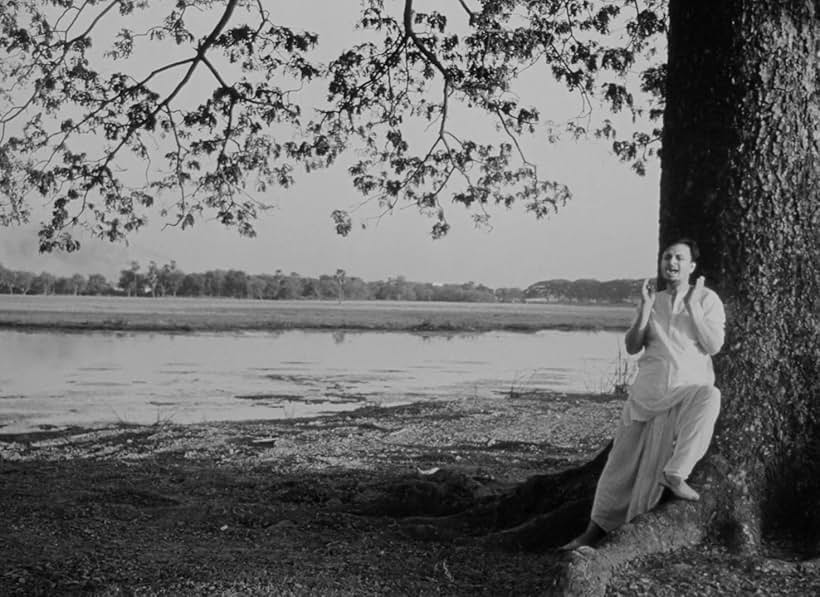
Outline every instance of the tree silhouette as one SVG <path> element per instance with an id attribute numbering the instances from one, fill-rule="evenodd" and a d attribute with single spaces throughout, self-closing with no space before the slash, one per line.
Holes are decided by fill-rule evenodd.
<path id="1" fill-rule="evenodd" d="M 262 2 L 230 0 L 220 3 L 185 1 L 166 8 L 151 2 L 20 0 L 0 8 L 4 76 L 10 87 L 0 95 L 0 198 L 0 223 L 24 222 L 31 216 L 30 197 L 33 192 L 49 200 L 52 212 L 40 231 L 41 250 L 79 248 L 72 231 L 80 225 L 99 237 L 118 240 L 144 225 L 152 211 L 169 224 L 186 228 L 202 217 L 213 217 L 243 234 L 254 235 L 253 221 L 266 204 L 260 199 L 271 185 L 290 186 L 298 171 L 327 167 L 349 146 L 356 146 L 358 158 L 349 168 L 354 186 L 386 212 L 408 202 L 434 218 L 433 235 L 440 236 L 449 229 L 441 196 L 473 208 L 476 223 L 487 222 L 486 204 L 521 202 L 539 218 L 552 212 L 570 197 L 562 183 L 543 178 L 521 148 L 520 136 L 535 132 L 541 119 L 537 109 L 520 103 L 512 82 L 536 62 L 545 61 L 554 76 L 578 92 L 588 108 L 596 92 L 615 110 L 641 110 L 622 80 L 641 56 L 650 61 L 654 52 L 647 41 L 663 31 L 664 21 L 659 2 L 620 6 L 582 1 L 525 3 L 508 0 L 478 4 L 472 10 L 464 1 L 454 14 L 416 11 L 413 0 L 405 0 L 399 12 L 377 0 L 364 1 L 359 22 L 363 41 L 341 51 L 328 65 L 311 58 L 318 36 L 277 24 Z M 484 142 L 455 128 L 453 114 L 481 111 L 497 125 L 496 141 Z M 326 102 L 310 106 L 296 90 L 320 79 L 326 87 Z M 212 92 L 199 103 L 186 100 L 184 91 L 195 80 L 211 86 Z M 432 125 L 433 137 L 417 143 L 405 133 L 409 122 Z M 331 214 L 340 233 L 350 232 L 351 215 L 337 209 Z M 141 62 L 148 42 L 166 49 L 153 65 Z M 615 146 L 628 160 L 638 155 L 634 141 L 620 139 Z M 642 87 L 657 91 L 661 71 L 646 70 Z M 144 31 L 133 28 L 135 18 L 148 16 L 154 20 Z M 605 121 L 596 132 L 612 138 L 616 129 Z M 615 25 L 628 31 L 624 38 L 606 36 Z M 584 120 L 566 124 L 574 135 L 583 131 Z M 212 21 L 192 14 L 202 10 Z M 127 176 L 137 168 L 144 176 Z M 155 207 L 160 196 L 166 207 Z"/>
<path id="2" fill-rule="evenodd" d="M 344 300 L 344 296 L 346 279 L 346 274 L 345 270 L 340 268 L 336 270 L 334 277 L 337 285 L 338 297 L 338 301 L 341 302 Z"/>

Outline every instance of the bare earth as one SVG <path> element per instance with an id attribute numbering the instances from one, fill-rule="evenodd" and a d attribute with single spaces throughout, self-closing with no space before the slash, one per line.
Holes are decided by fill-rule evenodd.
<path id="1" fill-rule="evenodd" d="M 606 444 L 620 409 L 620 400 L 590 395 L 535 394 L 365 410 L 321 419 L 190 425 L 123 426 L 96 430 L 48 431 L 0 439 L 0 595 L 538 595 L 551 589 L 562 555 L 555 552 L 532 553 L 488 547 L 479 535 L 438 540 L 415 535 L 409 514 L 445 515 L 499 494 L 534 474 L 559 470 L 588 460 Z M 810 595 L 820 593 L 820 574 L 815 566 L 770 558 L 737 558 L 712 545 L 638 562 L 619 572 L 608 595 Z"/>

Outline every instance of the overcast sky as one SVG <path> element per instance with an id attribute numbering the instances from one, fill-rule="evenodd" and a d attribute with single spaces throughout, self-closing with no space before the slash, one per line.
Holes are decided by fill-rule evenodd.
<path id="1" fill-rule="evenodd" d="M 568 184 L 575 197 L 558 214 L 539 221 L 519 207 L 492 209 L 492 230 L 475 229 L 465 209 L 444 203 L 452 229 L 444 239 L 433 240 L 430 235 L 432 222 L 413 209 L 400 210 L 379 220 L 369 218 L 377 212 L 362 210 L 354 214 L 354 223 L 367 223 L 365 230 L 356 225 L 348 238 L 337 237 L 329 215 L 334 208 L 348 209 L 362 202 L 346 174 L 346 163 L 302 178 L 292 189 L 276 191 L 273 209 L 262 215 L 255 239 L 243 238 L 215 223 L 200 223 L 191 230 L 165 229 L 155 224 L 133 236 L 127 246 L 85 239 L 80 253 L 41 255 L 37 253 L 36 219 L 29 227 L 0 229 L 0 263 L 7 267 L 60 274 L 100 272 L 115 282 L 119 271 L 135 259 L 146 267 L 150 259 L 163 264 L 173 259 L 186 272 L 236 268 L 251 273 L 272 273 L 277 269 L 312 277 L 344 268 L 349 275 L 374 280 L 402 275 L 411 280 L 437 282 L 480 282 L 492 287 L 509 286 L 525 287 L 534 282 L 552 278 L 633 278 L 653 275 L 657 247 L 659 164 L 651 161 L 646 177 L 639 177 L 612 155 L 606 143 L 595 141 L 565 141 L 555 145 L 534 141 L 529 144 L 530 159 L 538 163 L 540 175 Z M 356 0 L 305 0 L 277 5 L 277 21 L 317 31 L 326 48 L 337 48 L 356 39 L 352 26 Z M 545 116 L 559 120 L 578 113 L 579 100 L 552 82 L 545 67 L 541 72 L 530 72 L 523 91 L 543 99 Z M 312 18 L 321 12 L 322 20 Z"/>

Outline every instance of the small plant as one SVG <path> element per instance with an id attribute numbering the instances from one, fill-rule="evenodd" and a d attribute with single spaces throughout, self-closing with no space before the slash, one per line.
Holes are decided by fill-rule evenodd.
<path id="1" fill-rule="evenodd" d="M 525 388 L 530 385 L 531 380 L 539 373 L 540 369 L 537 369 L 529 372 L 520 373 L 516 372 L 516 374 L 510 385 L 508 396 L 511 398 L 515 398 L 519 397 L 525 392 Z"/>
<path id="2" fill-rule="evenodd" d="M 624 353 L 619 343 L 615 364 L 611 379 L 611 390 L 614 395 L 624 397 L 628 394 L 628 390 L 637 368 L 635 361 L 629 359 Z"/>
<path id="3" fill-rule="evenodd" d="M 588 392 L 604 395 L 611 395 L 624 398 L 628 393 L 628 389 L 637 371 L 637 362 L 626 355 L 620 343 L 615 358 L 608 367 L 606 371 L 602 371 L 596 368 L 596 372 L 586 370 L 584 384 Z"/>
<path id="4" fill-rule="evenodd" d="M 511 398 L 518 398 L 538 391 L 533 385 L 533 379 L 544 374 L 545 369 L 542 367 L 537 369 L 533 369 L 529 371 L 520 372 L 516 371 L 515 376 L 510 384 L 510 389 L 507 395 Z"/>
<path id="5" fill-rule="evenodd" d="M 153 424 L 154 427 L 162 427 L 167 426 L 173 424 L 177 411 L 177 409 L 174 409 L 168 414 L 163 415 L 161 408 L 157 407 L 155 420 Z"/>

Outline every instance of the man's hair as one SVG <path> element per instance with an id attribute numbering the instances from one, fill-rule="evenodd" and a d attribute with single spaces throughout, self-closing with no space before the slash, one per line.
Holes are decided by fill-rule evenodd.
<path id="1" fill-rule="evenodd" d="M 690 250 L 692 261 L 695 262 L 699 259 L 700 253 L 697 243 L 692 239 L 687 237 L 683 237 L 675 240 L 669 243 L 667 243 L 666 248 L 670 247 L 677 244 L 682 244 L 688 246 Z"/>

